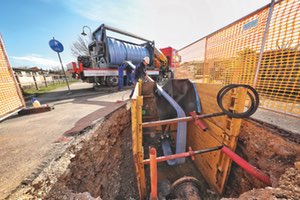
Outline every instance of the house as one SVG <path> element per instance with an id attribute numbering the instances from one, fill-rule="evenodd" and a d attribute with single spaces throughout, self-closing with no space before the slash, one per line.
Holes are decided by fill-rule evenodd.
<path id="1" fill-rule="evenodd" d="M 29 68 L 25 67 L 21 67 L 19 68 L 13 68 L 13 70 L 18 77 L 30 77 L 34 76 L 39 77 L 37 76 L 42 76 L 46 75 L 46 77 L 49 73 L 49 71 L 47 70 L 40 69 L 37 67 L 33 67 Z"/>

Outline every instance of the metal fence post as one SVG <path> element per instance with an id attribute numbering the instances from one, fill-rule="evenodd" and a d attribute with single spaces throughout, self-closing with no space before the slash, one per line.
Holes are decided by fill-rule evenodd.
<path id="1" fill-rule="evenodd" d="M 15 78 L 20 89 L 22 93 L 23 94 L 24 94 L 24 90 L 19 79 L 18 75 L 16 74 L 15 73 Z"/>
<path id="2" fill-rule="evenodd" d="M 33 78 L 36 90 L 40 90 L 39 89 L 35 76 L 33 74 Z"/>
<path id="3" fill-rule="evenodd" d="M 257 82 L 262 59 L 265 45 L 266 40 L 268 35 L 270 23 L 274 7 L 275 3 L 275 0 L 272 0 L 271 3 L 269 11 L 267 20 L 263 37 L 261 46 L 260 53 L 257 65 L 254 79 L 253 83 L 253 87 L 256 88 L 256 86 Z"/>
<path id="4" fill-rule="evenodd" d="M 205 83 L 205 72 L 206 62 L 208 67 L 207 58 L 207 45 L 208 37 L 205 37 L 205 43 L 204 56 L 203 71 L 202 83 Z"/>
<path id="5" fill-rule="evenodd" d="M 45 86 L 48 87 L 47 81 L 45 76 L 43 75 L 44 80 L 45 82 Z"/>

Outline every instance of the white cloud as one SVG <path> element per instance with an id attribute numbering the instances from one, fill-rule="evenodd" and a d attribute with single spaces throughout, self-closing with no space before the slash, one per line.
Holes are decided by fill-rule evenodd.
<path id="1" fill-rule="evenodd" d="M 248 14 L 270 2 L 270 0 L 189 0 L 184 1 L 180 0 L 153 0 L 149 1 L 143 0 L 83 0 L 79 1 L 75 0 L 65 0 L 65 5 L 71 10 L 81 16 L 94 22 L 105 23 L 141 36 L 150 40 L 155 40 L 157 46 L 160 47 L 172 46 L 176 48 L 181 48 L 196 40 L 201 38 L 206 35 Z"/>
<path id="2" fill-rule="evenodd" d="M 36 66 L 44 68 L 48 68 L 60 66 L 60 63 L 57 61 L 50 58 L 45 57 L 41 55 L 35 54 L 30 54 L 32 55 L 18 56 L 11 56 L 12 61 L 14 66 L 16 65 L 21 66 L 27 65 Z"/>
<path id="3" fill-rule="evenodd" d="M 83 17 L 96 22 L 103 23 L 108 23 L 111 25 L 124 24 L 128 24 L 128 22 L 133 22 L 137 20 L 137 14 L 140 11 L 137 9 L 138 0 L 112 0 L 108 1 L 98 0 L 84 0 L 80 1 L 76 0 L 66 0 L 64 2 L 67 7 L 76 13 Z"/>

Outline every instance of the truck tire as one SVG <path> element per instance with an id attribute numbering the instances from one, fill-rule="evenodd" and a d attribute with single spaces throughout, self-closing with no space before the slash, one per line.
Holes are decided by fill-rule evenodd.
<path id="1" fill-rule="evenodd" d="M 104 86 L 106 86 L 106 83 L 104 75 L 103 77 L 100 77 L 99 79 L 99 83 Z"/>
<path id="2" fill-rule="evenodd" d="M 119 81 L 118 80 L 118 76 L 107 76 L 106 78 L 106 82 L 109 87 L 112 87 L 117 86 Z"/>

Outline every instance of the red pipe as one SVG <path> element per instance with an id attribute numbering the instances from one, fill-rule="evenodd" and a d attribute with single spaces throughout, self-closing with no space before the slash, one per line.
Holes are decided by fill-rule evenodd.
<path id="1" fill-rule="evenodd" d="M 166 156 L 156 157 L 156 162 L 161 162 L 169 160 L 177 159 L 178 158 L 191 157 L 192 161 L 193 160 L 195 159 L 195 155 L 199 154 L 206 153 L 218 150 L 219 150 L 224 146 L 215 146 L 217 147 L 213 147 L 205 149 L 193 151 L 191 147 L 189 147 L 189 150 L 190 151 L 181 153 L 169 155 Z M 150 163 L 150 159 L 146 159 L 142 162 L 145 164 L 149 164 Z"/>
<path id="2" fill-rule="evenodd" d="M 152 147 L 150 150 L 150 170 L 151 186 L 151 199 L 153 200 L 157 200 L 157 164 L 156 153 L 156 149 Z"/>
<path id="3" fill-rule="evenodd" d="M 199 126 L 203 131 L 207 131 L 208 129 L 203 122 L 199 119 L 198 119 L 197 115 L 195 111 L 188 113 L 193 117 L 195 125 Z"/>
<path id="4" fill-rule="evenodd" d="M 171 160 L 179 158 L 188 157 L 193 155 L 193 152 L 192 154 L 189 150 L 189 152 L 180 153 L 178 154 L 174 154 L 166 156 L 157 157 L 156 160 L 156 162 L 161 162 L 169 160 Z M 149 164 L 149 162 L 151 166 L 151 156 L 150 159 L 146 159 L 142 162 L 145 164 Z"/>
<path id="5" fill-rule="evenodd" d="M 269 176 L 266 175 L 261 171 L 255 167 L 253 166 L 245 160 L 239 156 L 234 152 L 228 148 L 224 146 L 223 146 L 221 150 L 224 154 L 225 154 L 237 164 L 246 171 L 250 174 L 258 179 L 264 183 L 270 186 L 272 185 L 271 181 Z"/>

